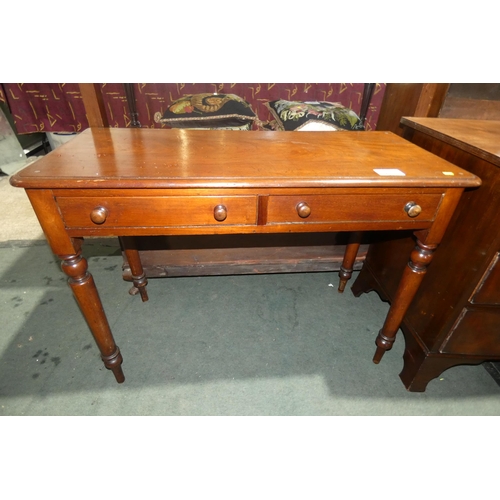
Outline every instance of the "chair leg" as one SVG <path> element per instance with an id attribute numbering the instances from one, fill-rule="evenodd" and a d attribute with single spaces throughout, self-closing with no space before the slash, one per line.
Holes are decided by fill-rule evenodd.
<path id="1" fill-rule="evenodd" d="M 339 273 L 339 287 L 338 289 L 339 293 L 343 293 L 346 285 L 352 275 L 354 265 L 358 252 L 361 243 L 363 232 L 352 232 L 349 236 L 348 244 L 346 246 L 344 257 Z"/>
<path id="2" fill-rule="evenodd" d="M 368 110 L 375 86 L 375 83 L 365 83 L 364 88 L 362 100 L 360 114 L 360 118 L 364 129 L 365 127 L 365 123 Z"/>
<path id="3" fill-rule="evenodd" d="M 132 237 L 120 237 L 120 242 L 129 264 L 132 275 L 134 287 L 128 292 L 132 295 L 140 294 L 143 302 L 148 301 L 148 295 L 146 286 L 148 282 L 141 261 L 139 252 L 135 243 L 135 239 Z"/>

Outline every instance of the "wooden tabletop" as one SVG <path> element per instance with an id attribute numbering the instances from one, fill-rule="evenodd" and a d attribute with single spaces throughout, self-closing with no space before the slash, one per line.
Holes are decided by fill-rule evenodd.
<path id="1" fill-rule="evenodd" d="M 10 182 L 15 186 L 26 188 L 128 188 L 301 187 L 374 186 L 471 187 L 480 185 L 480 179 L 390 132 L 304 132 L 200 130 L 186 130 L 101 128 L 86 130 L 59 148 L 38 160 L 12 177 Z"/>
<path id="2" fill-rule="evenodd" d="M 439 118 L 404 117 L 401 120 L 401 124 L 427 134 L 438 139 L 484 159 L 500 167 L 500 121 L 490 120 L 455 119 Z"/>

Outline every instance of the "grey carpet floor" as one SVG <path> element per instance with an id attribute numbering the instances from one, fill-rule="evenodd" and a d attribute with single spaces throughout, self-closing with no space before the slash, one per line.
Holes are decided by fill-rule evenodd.
<path id="1" fill-rule="evenodd" d="M 115 240 L 87 240 L 85 251 L 113 331 L 124 358 L 125 384 L 119 385 L 101 363 L 98 351 L 57 261 L 44 241 L 9 241 L 0 243 L 0 315 L 2 322 L 0 340 L 0 415 L 500 415 L 500 388 L 482 366 L 460 366 L 452 368 L 430 383 L 425 393 L 408 393 L 400 380 L 404 341 L 402 333 L 378 366 L 372 363 L 375 338 L 389 308 L 374 292 L 355 298 L 348 289 L 343 295 L 336 291 L 337 273 L 322 273 L 177 278 L 149 280 L 149 302 L 142 303 L 139 297 L 128 295 L 129 284 L 122 280 L 120 251 Z"/>

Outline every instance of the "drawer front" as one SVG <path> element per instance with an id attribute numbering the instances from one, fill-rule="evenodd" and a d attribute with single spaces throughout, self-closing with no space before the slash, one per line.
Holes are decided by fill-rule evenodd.
<path id="1" fill-rule="evenodd" d="M 267 224 L 300 223 L 317 223 L 351 221 L 407 221 L 411 220 L 430 221 L 434 219 L 442 194 L 390 195 L 369 195 L 359 196 L 346 194 L 340 195 L 271 196 L 269 200 Z M 412 202 L 420 207 L 421 211 L 416 215 L 418 208 L 414 208 L 408 212 L 404 208 Z"/>
<path id="2" fill-rule="evenodd" d="M 490 263 L 485 273 L 481 279 L 479 284 L 471 297 L 471 301 L 473 304 L 496 305 L 500 305 L 500 252 L 497 252 Z"/>
<path id="3" fill-rule="evenodd" d="M 451 334 L 448 336 L 440 350 L 442 353 L 472 355 L 477 355 L 487 357 L 495 357 L 500 356 L 500 308 L 489 307 L 481 309 L 473 310 L 464 308 L 460 316 L 451 330 Z"/>
<path id="4" fill-rule="evenodd" d="M 170 197 L 115 197 L 110 198 L 88 197 L 58 197 L 57 202 L 67 228 L 126 227 L 166 227 L 189 226 L 232 225 L 252 225 L 256 223 L 257 211 L 256 196 L 213 197 L 209 196 L 203 197 L 174 196 Z"/>

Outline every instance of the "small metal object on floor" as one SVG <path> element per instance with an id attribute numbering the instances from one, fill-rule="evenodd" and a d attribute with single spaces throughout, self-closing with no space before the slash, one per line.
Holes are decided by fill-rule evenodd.
<path id="1" fill-rule="evenodd" d="M 500 362 L 484 362 L 483 365 L 486 370 L 492 377 L 499 386 L 500 386 Z"/>

